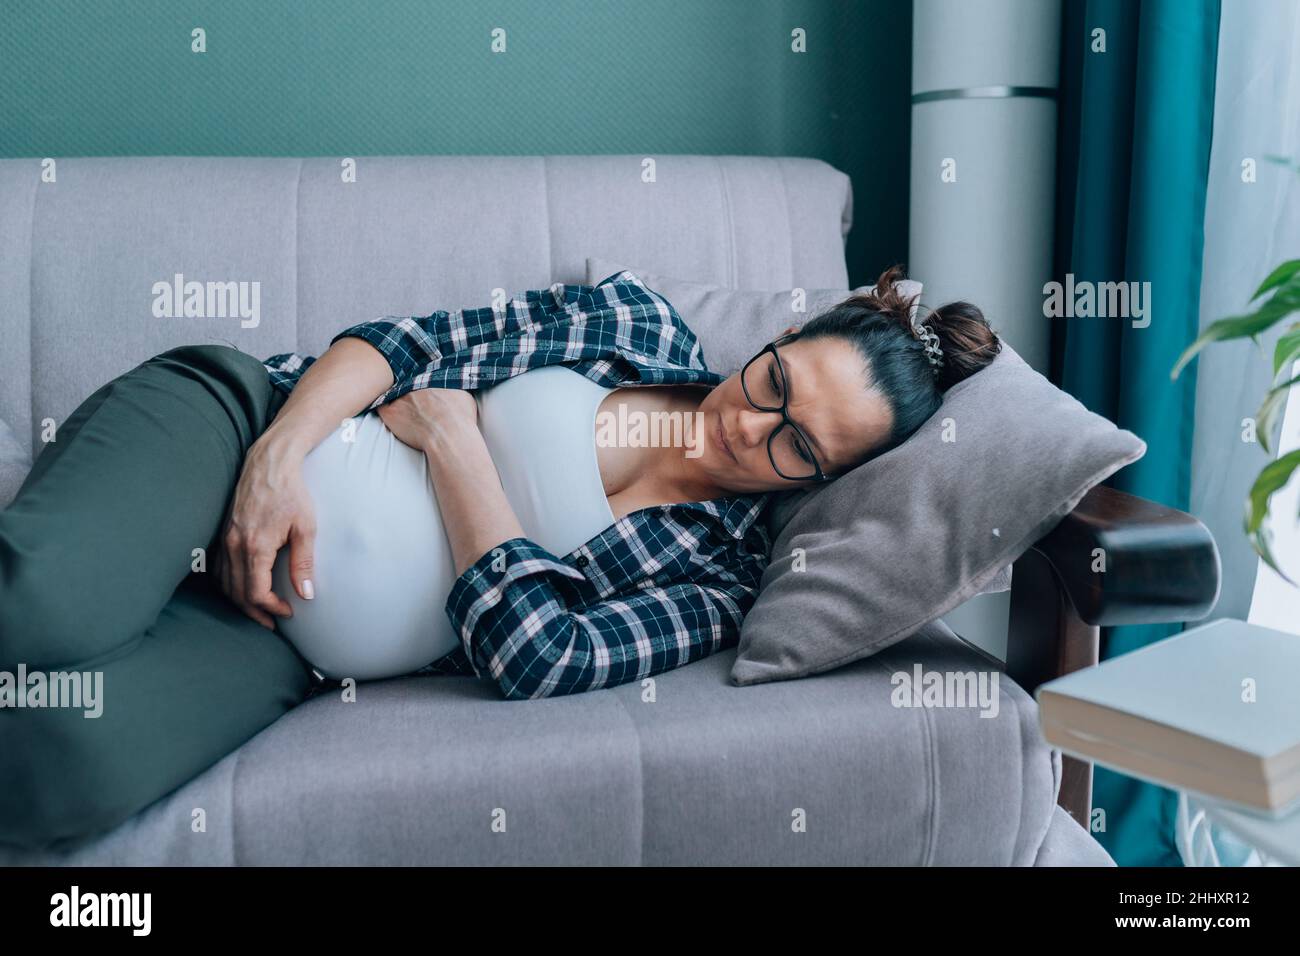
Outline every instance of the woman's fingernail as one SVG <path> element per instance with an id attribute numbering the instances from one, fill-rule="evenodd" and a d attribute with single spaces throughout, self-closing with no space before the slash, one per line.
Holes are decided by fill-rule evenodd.
<path id="1" fill-rule="evenodd" d="M 302 582 L 302 590 L 304 598 L 310 600 L 314 598 L 314 587 L 311 579 L 307 579 Z"/>

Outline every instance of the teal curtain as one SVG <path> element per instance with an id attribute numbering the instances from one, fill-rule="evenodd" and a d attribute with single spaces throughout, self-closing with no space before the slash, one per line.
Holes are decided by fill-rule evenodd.
<path id="1" fill-rule="evenodd" d="M 1150 282 L 1149 325 L 1137 328 L 1129 318 L 1065 318 L 1054 320 L 1052 377 L 1091 409 L 1139 435 L 1148 445 L 1147 455 L 1108 481 L 1116 488 L 1183 510 L 1188 507 L 1195 397 L 1195 364 L 1172 383 L 1168 374 L 1182 349 L 1197 336 L 1205 196 L 1210 155 L 1220 2 L 1213 0 L 1066 0 L 1063 25 L 1058 191 L 1057 281 L 1072 272 L 1076 282 Z M 1120 865 L 1180 865 L 1174 839 L 1175 798 L 1172 792 L 1098 767 L 1095 775 L 1093 806 L 1105 811 L 1104 826 L 1095 835 Z M 1102 658 L 1124 654 L 1183 629 L 1178 624 L 1103 628 Z M 1105 52 L 1094 51 L 1098 30 L 1104 30 Z"/>

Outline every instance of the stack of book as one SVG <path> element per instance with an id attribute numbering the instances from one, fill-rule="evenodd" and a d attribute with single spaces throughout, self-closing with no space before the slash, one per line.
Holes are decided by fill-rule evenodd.
<path id="1" fill-rule="evenodd" d="M 1300 804 L 1300 636 L 1224 618 L 1042 685 L 1036 693 L 1045 740 L 1065 752 L 1159 784 L 1192 791 L 1264 814 L 1281 816 Z"/>

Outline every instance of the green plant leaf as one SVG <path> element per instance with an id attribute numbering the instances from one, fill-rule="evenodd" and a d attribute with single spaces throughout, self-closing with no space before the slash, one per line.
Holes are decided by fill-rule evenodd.
<path id="1" fill-rule="evenodd" d="M 1300 259 L 1294 259 L 1283 263 L 1273 270 L 1250 298 L 1251 303 L 1269 290 L 1281 285 L 1295 275 L 1300 269 Z"/>
<path id="2" fill-rule="evenodd" d="M 1270 537 L 1264 525 L 1271 496 L 1286 485 L 1300 466 L 1300 449 L 1296 449 L 1272 462 L 1261 471 L 1250 491 L 1247 501 L 1245 530 L 1254 550 L 1276 573 L 1293 586 L 1298 586 L 1279 566 L 1271 550 Z"/>
<path id="3" fill-rule="evenodd" d="M 1300 162 L 1297 162 L 1288 157 L 1275 154 L 1265 154 L 1264 159 L 1269 162 L 1287 167 L 1300 173 Z"/>
<path id="4" fill-rule="evenodd" d="M 1256 429 L 1256 437 L 1261 447 L 1266 453 L 1273 454 L 1275 450 L 1271 437 L 1276 427 L 1278 415 L 1284 407 L 1287 394 L 1286 390 L 1269 390 L 1255 415 Z"/>
<path id="5" fill-rule="evenodd" d="M 1171 380 L 1176 380 L 1182 369 L 1186 364 L 1208 345 L 1214 342 L 1248 337 L 1255 339 L 1258 334 L 1266 330 L 1277 321 L 1277 317 L 1264 314 L 1262 308 L 1253 313 L 1218 320 L 1210 324 L 1180 356 L 1171 372 Z"/>
<path id="6" fill-rule="evenodd" d="M 1268 503 L 1273 494 L 1285 486 L 1300 465 L 1300 447 L 1269 463 L 1261 470 L 1250 490 L 1248 498 L 1248 511 L 1245 531 L 1252 536 L 1259 532 L 1267 515 Z"/>
<path id="7" fill-rule="evenodd" d="M 1278 309 L 1277 314 L 1282 315 L 1300 308 L 1300 273 L 1292 275 L 1274 289 L 1272 297 L 1266 302 L 1261 304 L 1260 309 L 1268 310 L 1272 307 Z"/>
<path id="8" fill-rule="evenodd" d="M 1213 342 L 1249 337 L 1258 341 L 1257 336 L 1270 328 L 1283 318 L 1300 309 L 1300 272 L 1292 275 L 1281 285 L 1277 287 L 1270 298 L 1264 302 L 1253 312 L 1221 319 L 1211 323 L 1181 355 L 1171 372 L 1171 380 L 1176 380 L 1182 368 L 1206 346 Z"/>
<path id="9" fill-rule="evenodd" d="M 1280 383 L 1269 389 L 1255 415 L 1256 437 L 1263 450 L 1271 455 L 1274 451 L 1272 438 L 1278 414 L 1283 410 L 1291 387 L 1300 382 L 1300 374 Z"/>
<path id="10" fill-rule="evenodd" d="M 1300 357 L 1300 323 L 1296 323 L 1279 339 L 1275 347 L 1273 368 L 1275 380 L 1283 374 L 1289 373 L 1290 366 Z"/>
<path id="11" fill-rule="evenodd" d="M 1281 569 L 1272 551 L 1268 533 L 1262 529 L 1258 532 L 1246 535 L 1253 549 L 1265 562 L 1272 570 L 1293 586 L 1300 586 Z"/>

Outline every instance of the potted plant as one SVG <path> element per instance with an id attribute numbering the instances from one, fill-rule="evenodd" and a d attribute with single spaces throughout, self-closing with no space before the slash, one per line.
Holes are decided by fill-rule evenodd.
<path id="1" fill-rule="evenodd" d="M 1279 264 L 1263 281 L 1247 304 L 1256 304 L 1251 312 L 1218 320 L 1209 325 L 1182 354 L 1171 371 L 1171 380 L 1176 380 L 1183 367 L 1210 343 L 1248 337 L 1259 347 L 1259 336 L 1300 311 L 1300 258 Z M 1300 466 L 1300 447 L 1273 460 L 1262 469 L 1253 483 L 1246 500 L 1244 530 L 1254 549 L 1269 566 L 1292 585 L 1296 583 L 1280 569 L 1272 553 L 1265 523 L 1272 495 L 1285 486 Z M 1265 453 L 1274 454 L 1273 433 L 1285 408 L 1289 390 L 1300 381 L 1300 375 L 1292 375 L 1292 366 L 1300 357 L 1300 321 L 1293 321 L 1274 347 L 1272 384 L 1265 394 L 1255 417 L 1257 438 Z M 1287 159 L 1267 156 L 1272 161 L 1292 165 Z"/>

